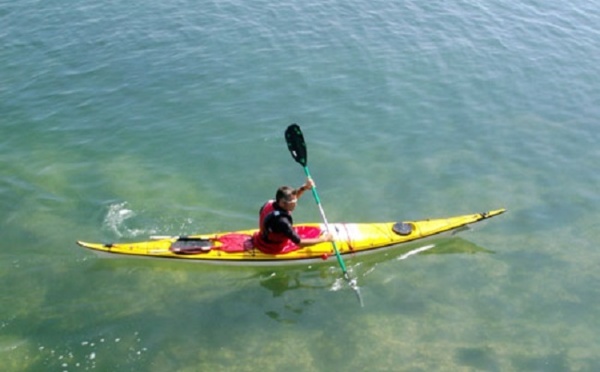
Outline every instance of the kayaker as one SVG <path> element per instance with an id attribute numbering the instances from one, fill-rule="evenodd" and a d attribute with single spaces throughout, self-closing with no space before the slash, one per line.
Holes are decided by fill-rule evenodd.
<path id="1" fill-rule="evenodd" d="M 314 181 L 308 177 L 304 185 L 296 189 L 288 186 L 279 187 L 276 193 L 275 200 L 269 200 L 262 206 L 259 212 L 259 231 L 255 233 L 252 239 L 254 246 L 265 253 L 275 254 L 280 253 L 292 242 L 301 247 L 312 245 L 324 242 L 328 242 L 332 240 L 331 234 L 325 234 L 317 238 L 301 238 L 293 227 L 293 220 L 291 215 L 297 204 L 298 199 L 302 196 L 304 192 L 314 187 Z"/>

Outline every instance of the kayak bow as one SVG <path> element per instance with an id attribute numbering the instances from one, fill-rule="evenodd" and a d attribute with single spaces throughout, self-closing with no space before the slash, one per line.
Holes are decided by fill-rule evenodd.
<path id="1" fill-rule="evenodd" d="M 185 236 L 161 237 L 142 242 L 106 244 L 77 241 L 78 245 L 98 252 L 114 255 L 176 259 L 188 261 L 222 264 L 255 265 L 300 264 L 324 261 L 336 256 L 331 243 L 327 242 L 301 248 L 290 242 L 281 254 L 266 254 L 253 247 L 250 239 L 257 229 L 231 232 Z M 456 233 L 469 225 L 505 213 L 505 208 L 488 212 L 444 218 L 401 222 L 373 223 L 330 223 L 328 227 L 335 239 L 339 255 L 360 255 L 378 252 L 395 248 L 400 245 L 424 239 L 438 237 L 446 233 Z M 295 228 L 301 237 L 315 237 L 328 229 L 324 224 L 317 223 L 297 224 Z"/>

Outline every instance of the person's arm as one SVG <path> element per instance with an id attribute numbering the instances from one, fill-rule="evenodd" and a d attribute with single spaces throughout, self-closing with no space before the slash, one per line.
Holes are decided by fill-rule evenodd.
<path id="1" fill-rule="evenodd" d="M 311 189 L 315 186 L 314 182 L 311 178 L 307 178 L 305 184 L 295 190 L 295 194 L 297 198 L 300 198 L 302 194 L 306 191 Z"/>
<path id="2" fill-rule="evenodd" d="M 293 242 L 299 246 L 304 247 L 320 243 L 333 241 L 332 235 L 328 233 L 324 234 L 317 238 L 301 238 L 293 227 L 287 219 L 280 219 L 278 223 L 281 223 L 280 228 L 285 235 Z"/>
<path id="3" fill-rule="evenodd" d="M 301 247 L 304 247 L 316 244 L 327 242 L 331 242 L 333 239 L 332 235 L 328 233 L 327 233 L 317 238 L 308 238 L 302 239 L 301 238 L 300 243 L 296 243 Z"/>

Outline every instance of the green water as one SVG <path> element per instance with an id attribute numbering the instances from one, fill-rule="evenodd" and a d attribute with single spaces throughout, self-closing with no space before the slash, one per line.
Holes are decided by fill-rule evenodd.
<path id="1" fill-rule="evenodd" d="M 0 288 L 0 365 L 3 371 L 95 370 L 118 371 L 363 371 L 483 370 L 488 371 L 599 371 L 597 316 L 600 307 L 599 232 L 600 137 L 598 129 L 600 86 L 600 8 L 593 2 L 505 4 L 501 2 L 279 1 L 158 2 L 0 2 Z M 361 308 L 334 260 L 315 266 L 269 269 L 218 267 L 196 264 L 128 259 L 101 259 L 75 245 L 74 241 L 134 241 L 156 234 L 183 234 L 255 228 L 258 208 L 281 184 L 301 185 L 304 173 L 287 152 L 282 132 L 292 121 L 301 124 L 308 144 L 310 169 L 330 222 L 371 222 L 443 217 L 505 207 L 510 211 L 454 238 L 436 241 L 433 249 L 405 257 L 406 250 L 346 262 L 357 277 L 366 307 Z M 318 221 L 321 217 L 313 202 L 305 197 L 295 213 L 295 221 Z"/>

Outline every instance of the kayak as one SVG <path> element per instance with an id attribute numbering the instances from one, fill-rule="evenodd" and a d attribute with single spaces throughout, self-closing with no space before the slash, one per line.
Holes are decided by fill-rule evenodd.
<path id="1" fill-rule="evenodd" d="M 331 242 L 321 243 L 302 248 L 290 241 L 280 254 L 265 254 L 252 245 L 251 237 L 257 229 L 239 231 L 185 236 L 155 236 L 144 242 L 122 243 L 89 243 L 77 240 L 78 245 L 102 254 L 183 260 L 181 261 L 221 264 L 255 265 L 266 266 L 281 264 L 301 264 L 335 260 L 335 251 Z M 442 236 L 460 231 L 475 223 L 505 213 L 505 208 L 486 212 L 445 218 L 398 222 L 372 223 L 331 223 L 327 226 L 333 236 L 340 256 L 358 256 L 393 249 L 404 244 Z M 301 238 L 315 238 L 327 230 L 326 225 L 319 223 L 293 225 Z"/>

